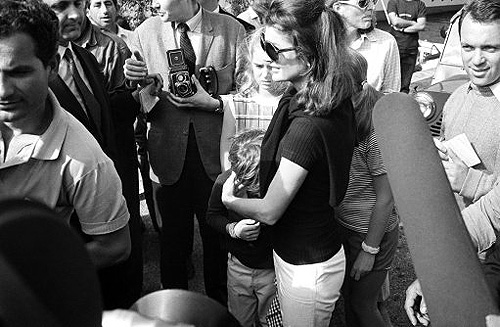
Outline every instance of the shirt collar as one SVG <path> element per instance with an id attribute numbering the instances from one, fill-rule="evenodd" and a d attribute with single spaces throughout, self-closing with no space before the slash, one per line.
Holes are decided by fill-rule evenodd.
<path id="1" fill-rule="evenodd" d="M 363 43 L 367 40 L 370 42 L 374 42 L 378 40 L 377 39 L 373 32 L 371 31 L 367 33 L 360 34 L 360 37 L 353 42 L 352 41 L 351 48 L 352 48 L 356 50 L 360 48 Z"/>
<path id="2" fill-rule="evenodd" d="M 49 89 L 49 100 L 52 105 L 53 110 L 51 123 L 44 133 L 40 135 L 24 134 L 15 137 L 13 147 L 15 143 L 15 149 L 11 147 L 8 151 L 16 151 L 4 162 L 0 161 L 0 169 L 6 168 L 22 164 L 27 162 L 31 159 L 44 160 L 56 160 L 59 156 L 67 133 L 68 125 L 67 121 L 63 117 L 65 112 L 61 107 L 52 91 Z M 0 140 L 3 138 L 0 133 Z"/>
<path id="3" fill-rule="evenodd" d="M 499 102 L 500 100 L 500 81 L 498 82 L 488 86 L 478 86 L 470 82 L 468 87 L 467 89 L 467 93 L 468 93 L 473 90 L 477 93 L 479 93 L 485 96 L 495 96 Z"/>
<path id="4" fill-rule="evenodd" d="M 72 42 L 68 42 L 68 45 L 66 46 L 59 45 L 58 48 L 58 54 L 60 55 L 61 61 L 63 57 L 64 59 L 64 55 L 66 51 L 66 49 L 70 49 L 72 53 L 74 52 L 72 48 Z"/>
<path id="5" fill-rule="evenodd" d="M 247 10 L 248 14 L 250 18 L 251 19 L 253 20 L 258 19 L 258 16 L 254 9 L 250 6 L 249 6 Z"/>
<path id="6" fill-rule="evenodd" d="M 196 29 L 200 26 L 202 19 L 202 9 L 200 5 L 198 5 L 198 10 L 196 14 L 187 21 L 185 22 L 188 26 L 190 31 L 193 32 L 198 30 Z M 176 28 L 178 27 L 179 23 L 180 22 L 176 22 L 175 24 Z"/>
<path id="7" fill-rule="evenodd" d="M 63 117 L 66 113 L 59 103 L 54 94 L 49 89 L 49 99 L 52 105 L 53 113 L 52 121 L 46 131 L 41 135 L 39 140 L 36 144 L 33 153 L 32 158 L 40 160 L 56 160 L 59 156 L 67 133 L 68 125 L 67 121 Z"/>
<path id="8" fill-rule="evenodd" d="M 218 6 L 212 11 L 215 13 L 220 13 L 220 6 Z"/>
<path id="9" fill-rule="evenodd" d="M 500 81 L 492 85 L 490 85 L 490 88 L 493 93 L 499 102 L 500 100 Z"/>

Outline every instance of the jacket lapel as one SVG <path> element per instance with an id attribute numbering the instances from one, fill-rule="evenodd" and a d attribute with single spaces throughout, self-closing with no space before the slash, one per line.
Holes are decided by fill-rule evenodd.
<path id="1" fill-rule="evenodd" d="M 205 14 L 205 10 L 202 8 L 202 20 L 201 24 L 202 34 L 202 55 L 199 59 L 200 67 L 205 67 L 210 48 L 211 48 L 214 37 L 214 30 L 210 16 Z"/>

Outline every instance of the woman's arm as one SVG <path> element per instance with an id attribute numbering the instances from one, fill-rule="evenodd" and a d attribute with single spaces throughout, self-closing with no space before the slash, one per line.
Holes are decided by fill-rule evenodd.
<path id="1" fill-rule="evenodd" d="M 277 172 L 272 181 L 265 197 L 261 199 L 247 199 L 235 197 L 233 193 L 234 172 L 224 185 L 223 189 L 222 200 L 228 209 L 235 211 L 241 215 L 259 221 L 268 225 L 273 225 L 279 220 L 293 199 L 306 178 L 308 171 L 299 165 L 285 158 L 282 158 Z"/>
<path id="2" fill-rule="evenodd" d="M 386 226 L 392 211 L 394 203 L 391 189 L 388 181 L 387 174 L 376 176 L 373 177 L 376 196 L 376 202 L 371 215 L 369 227 L 367 235 L 364 241 L 366 245 L 374 248 L 378 248 L 384 235 Z M 351 271 L 351 277 L 354 277 L 357 281 L 363 274 L 372 270 L 375 258 L 375 255 L 366 252 L 361 249 Z"/>
<path id="3" fill-rule="evenodd" d="M 236 120 L 233 112 L 232 99 L 232 95 L 230 96 L 221 96 L 224 103 L 224 108 L 226 108 L 224 111 L 223 121 L 221 134 L 220 145 L 220 160 L 222 172 L 230 168 L 230 164 L 228 160 L 229 151 L 231 144 L 230 137 L 234 136 L 236 132 Z"/>

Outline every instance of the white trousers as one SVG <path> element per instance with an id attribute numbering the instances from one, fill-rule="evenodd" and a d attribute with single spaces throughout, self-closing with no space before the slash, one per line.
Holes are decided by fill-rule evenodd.
<path id="1" fill-rule="evenodd" d="M 274 252 L 274 260 L 278 289 L 279 300 L 280 300 L 284 326 L 311 327 L 328 326 L 337 301 L 340 295 L 340 290 L 343 283 L 346 267 L 344 250 L 342 247 L 338 253 L 326 261 L 314 264 L 298 265 L 289 264 L 283 260 Z"/>

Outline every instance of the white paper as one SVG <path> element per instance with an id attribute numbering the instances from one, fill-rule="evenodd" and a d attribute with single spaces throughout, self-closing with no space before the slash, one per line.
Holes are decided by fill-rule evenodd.
<path id="1" fill-rule="evenodd" d="M 151 83 L 139 91 L 139 95 L 141 106 L 142 111 L 145 113 L 149 113 L 159 100 L 159 98 L 160 97 L 151 95 L 151 91 L 153 90 L 154 84 L 155 83 Z"/>
<path id="2" fill-rule="evenodd" d="M 452 150 L 468 167 L 472 167 L 482 162 L 477 155 L 466 135 L 466 134 L 462 133 L 449 140 L 442 142 L 447 148 Z"/>

